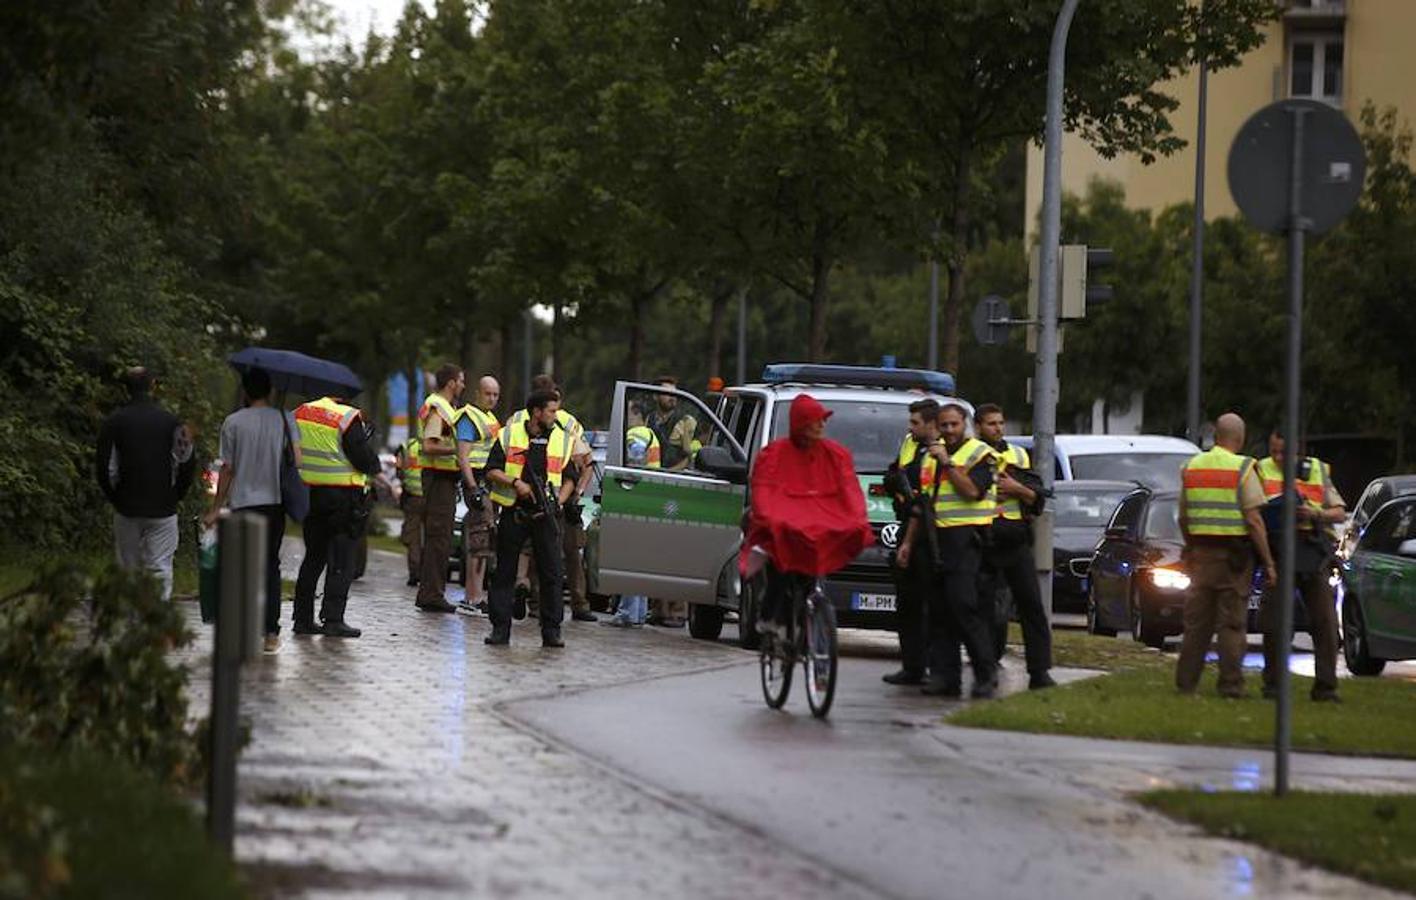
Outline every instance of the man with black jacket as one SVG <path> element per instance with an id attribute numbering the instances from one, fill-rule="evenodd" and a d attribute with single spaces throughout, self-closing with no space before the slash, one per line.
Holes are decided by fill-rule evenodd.
<path id="1" fill-rule="evenodd" d="M 901 670 L 881 676 L 884 682 L 896 685 L 922 685 L 925 680 L 927 639 L 927 607 L 932 577 L 932 558 L 926 546 L 913 547 L 908 568 L 891 567 L 896 587 L 896 618 L 901 657 Z M 897 543 L 908 533 L 908 524 L 919 499 L 920 469 L 928 449 L 939 440 L 939 405 L 936 400 L 925 398 L 909 405 L 909 432 L 902 442 L 897 460 L 887 473 L 886 484 L 894 504 L 897 521 L 895 533 Z M 924 541 L 924 533 L 920 529 L 917 542 Z"/>
<path id="2" fill-rule="evenodd" d="M 1007 607 L 998 601 L 1001 584 L 1008 586 L 1022 629 L 1030 690 L 1045 688 L 1055 684 L 1049 673 L 1051 666 L 1051 635 L 1047 612 L 1043 607 L 1033 559 L 1032 530 L 1025 513 L 1037 509 L 1038 493 L 1024 482 L 1024 473 L 1032 468 L 1026 448 L 1009 444 L 1003 436 L 1005 417 L 1001 408 L 994 404 L 981 404 L 976 410 L 974 419 L 978 437 L 995 450 L 995 487 L 998 506 L 983 557 L 979 594 L 981 607 L 987 616 L 991 611 L 995 658 L 1001 660 L 1005 648 L 1009 618 Z"/>
<path id="3" fill-rule="evenodd" d="M 105 420 L 97 437 L 96 474 L 99 487 L 115 508 L 114 531 L 117 560 L 124 569 L 146 569 L 159 579 L 164 600 L 170 597 L 172 589 L 172 562 L 178 543 L 177 505 L 191 485 L 195 468 L 192 438 L 188 429 L 171 413 L 159 406 L 151 396 L 156 382 L 147 368 L 133 367 L 123 377 L 131 400 Z"/>
<path id="4" fill-rule="evenodd" d="M 303 524 L 305 551 L 295 590 L 293 632 L 298 635 L 322 634 L 330 637 L 357 638 L 362 632 L 344 621 L 349 589 L 354 572 L 356 546 L 366 524 L 371 502 L 366 491 L 367 479 L 379 475 L 380 465 L 372 440 L 373 432 L 360 411 L 338 398 L 328 396 L 299 406 L 294 415 L 300 435 L 300 475 L 310 489 L 310 508 Z M 325 575 L 324 596 L 320 612 L 321 626 L 314 621 L 314 593 L 321 574 Z"/>
<path id="5" fill-rule="evenodd" d="M 540 585 L 539 615 L 543 648 L 562 648 L 561 627 L 563 617 L 561 531 L 562 508 L 576 486 L 565 474 L 573 452 L 570 436 L 558 422 L 559 396 L 553 391 L 535 391 L 527 398 L 525 418 L 510 418 L 490 452 L 485 471 L 494 504 L 500 509 L 497 531 L 497 556 L 488 599 L 492 631 L 483 642 L 496 647 L 510 643 L 517 564 L 523 544 L 530 539 Z"/>

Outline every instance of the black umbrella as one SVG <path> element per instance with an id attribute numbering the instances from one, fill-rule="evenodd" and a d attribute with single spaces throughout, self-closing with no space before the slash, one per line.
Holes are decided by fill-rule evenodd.
<path id="1" fill-rule="evenodd" d="M 228 363 L 242 373 L 253 367 L 262 368 L 270 374 L 273 387 L 277 390 L 315 396 L 333 395 L 348 399 L 362 392 L 362 383 L 356 374 L 345 365 L 292 351 L 255 347 L 249 347 L 229 356 Z"/>

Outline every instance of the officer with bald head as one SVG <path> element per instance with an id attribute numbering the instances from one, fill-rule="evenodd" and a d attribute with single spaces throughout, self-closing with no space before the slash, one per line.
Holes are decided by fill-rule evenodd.
<path id="1" fill-rule="evenodd" d="M 1198 454 L 1185 464 L 1179 510 L 1180 525 L 1185 538 L 1183 564 L 1191 582 L 1183 613 L 1184 633 L 1175 675 L 1177 690 L 1185 694 L 1195 693 L 1212 639 L 1218 634 L 1218 694 L 1229 699 L 1244 696 L 1242 662 L 1247 643 L 1247 600 L 1256 558 L 1260 560 L 1269 584 L 1277 579 L 1260 510 L 1266 502 L 1254 459 L 1240 454 L 1245 438 L 1245 423 L 1233 412 L 1220 416 L 1216 423 L 1216 445 L 1211 449 Z"/>

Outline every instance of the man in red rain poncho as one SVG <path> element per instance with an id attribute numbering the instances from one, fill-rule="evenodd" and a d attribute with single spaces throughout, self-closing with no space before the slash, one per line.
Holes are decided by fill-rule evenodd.
<path id="1" fill-rule="evenodd" d="M 777 603 L 784 587 L 782 573 L 819 577 L 843 567 L 874 539 L 867 517 L 865 501 L 849 449 L 824 437 L 825 423 L 832 413 L 813 397 L 801 393 L 792 402 L 790 410 L 790 436 L 773 441 L 757 455 L 750 483 L 750 517 L 738 565 L 745 576 L 758 566 L 753 551 L 765 552 L 769 560 L 768 585 L 762 611 L 762 625 L 783 624 L 790 612 Z"/>

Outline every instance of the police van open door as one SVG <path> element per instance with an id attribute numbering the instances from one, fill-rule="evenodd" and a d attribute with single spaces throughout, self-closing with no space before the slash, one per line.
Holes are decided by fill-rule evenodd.
<path id="1" fill-rule="evenodd" d="M 648 384 L 617 382 L 615 392 L 601 493 L 598 577 L 601 592 L 714 604 L 718 579 L 739 543 L 748 467 L 745 449 L 698 398 L 685 392 Z M 655 437 L 647 448 L 645 439 L 651 432 Z"/>

